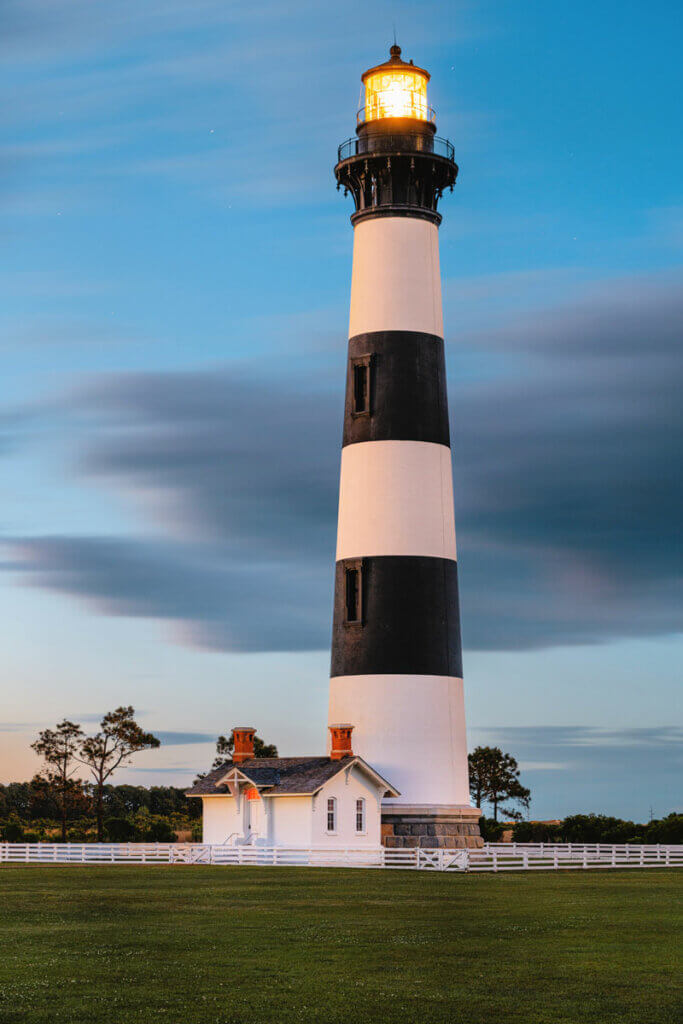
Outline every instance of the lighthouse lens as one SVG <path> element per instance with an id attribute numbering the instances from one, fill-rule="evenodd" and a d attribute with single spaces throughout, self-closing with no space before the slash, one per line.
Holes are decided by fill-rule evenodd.
<path id="1" fill-rule="evenodd" d="M 375 120 L 388 117 L 408 117 L 424 120 L 428 120 L 427 89 L 427 81 L 424 75 L 411 71 L 384 71 L 369 75 L 366 80 L 365 109 L 365 120 Z"/>

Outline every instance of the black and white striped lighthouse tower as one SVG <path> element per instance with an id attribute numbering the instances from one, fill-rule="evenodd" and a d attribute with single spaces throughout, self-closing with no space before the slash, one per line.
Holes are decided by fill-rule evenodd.
<path id="1" fill-rule="evenodd" d="M 458 170 L 451 144 L 435 136 L 434 116 L 427 102 L 428 72 L 402 60 L 400 47 L 393 45 L 388 61 L 363 73 L 364 100 L 355 137 L 340 146 L 335 173 L 339 187 L 354 197 L 354 242 L 346 393 L 341 468 L 330 694 L 329 722 L 354 724 L 354 749 L 383 775 L 394 780 L 402 796 L 382 804 L 383 840 L 389 845 L 459 846 L 479 845 L 478 812 L 469 803 L 452 478 L 447 402 L 438 239 L 438 202 L 445 188 L 453 188 Z"/>

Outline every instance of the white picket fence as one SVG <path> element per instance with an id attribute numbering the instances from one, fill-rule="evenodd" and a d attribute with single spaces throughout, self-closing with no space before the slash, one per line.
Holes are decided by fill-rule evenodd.
<path id="1" fill-rule="evenodd" d="M 564 870 L 573 869 L 630 868 L 683 867 L 683 845 L 573 844 L 487 844 L 483 849 L 468 851 L 468 871 Z"/>
<path id="2" fill-rule="evenodd" d="M 353 848 L 228 846 L 224 845 L 141 843 L 97 844 L 0 843 L 0 863 L 35 864 L 168 864 L 349 867 L 471 872 L 621 868 L 683 867 L 683 845 L 656 845 L 642 846 L 591 844 L 490 844 L 479 850 Z"/>

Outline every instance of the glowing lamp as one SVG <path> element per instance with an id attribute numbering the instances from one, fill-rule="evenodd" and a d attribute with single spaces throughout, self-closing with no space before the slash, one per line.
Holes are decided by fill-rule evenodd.
<path id="1" fill-rule="evenodd" d="M 390 51 L 390 60 L 366 71 L 361 78 L 365 88 L 365 103 L 359 114 L 359 122 L 375 121 L 385 118 L 411 118 L 424 121 L 431 120 L 431 112 L 427 102 L 427 86 L 430 76 L 428 72 L 402 60 L 400 47 L 394 44 Z"/>

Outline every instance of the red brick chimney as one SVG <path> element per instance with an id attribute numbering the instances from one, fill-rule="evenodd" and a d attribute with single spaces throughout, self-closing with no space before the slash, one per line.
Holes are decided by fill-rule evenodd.
<path id="1" fill-rule="evenodd" d="M 234 763 L 239 763 L 243 761 L 254 757 L 254 738 L 256 729 L 249 727 L 234 727 L 232 732 L 234 743 L 232 758 Z"/>
<path id="2" fill-rule="evenodd" d="M 354 726 L 347 724 L 336 724 L 329 726 L 331 737 L 331 745 L 330 758 L 333 760 L 338 760 L 344 757 L 353 755 L 351 735 Z"/>

